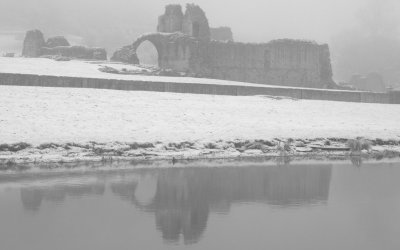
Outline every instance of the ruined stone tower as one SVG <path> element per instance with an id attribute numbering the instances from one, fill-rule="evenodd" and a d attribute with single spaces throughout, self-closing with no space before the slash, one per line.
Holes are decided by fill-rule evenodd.
<path id="1" fill-rule="evenodd" d="M 159 17 L 158 22 L 157 30 L 158 32 L 167 33 L 182 32 L 183 14 L 181 5 L 167 5 L 165 9 L 165 13 Z"/>
<path id="2" fill-rule="evenodd" d="M 45 44 L 44 36 L 42 32 L 38 30 L 32 30 L 27 32 L 23 43 L 23 47 L 22 56 L 27 57 L 39 57 L 41 54 L 41 49 Z"/>
<path id="3" fill-rule="evenodd" d="M 188 4 L 186 7 L 186 11 L 184 16 L 183 27 L 183 33 L 184 33 L 190 36 L 203 40 L 210 40 L 210 29 L 207 17 L 206 17 L 205 13 L 199 6 L 192 4 Z"/>
<path id="4" fill-rule="evenodd" d="M 159 17 L 157 30 L 158 32 L 167 33 L 181 32 L 195 38 L 202 40 L 210 41 L 210 29 L 208 21 L 204 11 L 198 6 L 193 4 L 187 4 L 185 14 L 183 14 L 182 9 L 180 5 L 167 5 L 165 9 L 165 13 Z"/>

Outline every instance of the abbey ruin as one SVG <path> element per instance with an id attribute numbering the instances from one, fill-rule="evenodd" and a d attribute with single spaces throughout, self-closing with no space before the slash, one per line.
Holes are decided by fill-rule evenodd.
<path id="1" fill-rule="evenodd" d="M 329 48 L 327 44 L 320 45 L 314 42 L 308 41 L 284 39 L 258 44 L 233 42 L 233 36 L 230 28 L 225 27 L 219 28 L 210 28 L 208 20 L 205 13 L 200 7 L 193 4 L 187 4 L 184 14 L 180 5 L 167 5 L 164 13 L 158 20 L 157 32 L 144 35 L 140 37 L 131 45 L 126 46 L 115 52 L 111 60 L 136 64 L 140 63 L 136 51 L 143 42 L 148 41 L 154 45 L 158 53 L 158 66 L 163 69 L 170 69 L 203 77 L 265 84 L 315 88 L 335 88 L 336 84 L 333 82 Z"/>
<path id="2" fill-rule="evenodd" d="M 27 57 L 62 57 L 78 59 L 95 60 L 107 60 L 107 54 L 104 48 L 90 48 L 83 46 L 71 46 L 67 39 L 61 36 L 51 37 L 45 41 L 43 33 L 39 30 L 31 30 L 26 33 L 23 44 L 22 56 Z"/>

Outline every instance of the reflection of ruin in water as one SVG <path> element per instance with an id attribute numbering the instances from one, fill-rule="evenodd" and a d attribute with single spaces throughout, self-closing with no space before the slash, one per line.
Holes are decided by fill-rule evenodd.
<path id="1" fill-rule="evenodd" d="M 362 166 L 362 157 L 360 156 L 352 156 L 350 159 L 353 166 L 360 167 Z"/>
<path id="2" fill-rule="evenodd" d="M 42 201 L 59 202 L 64 201 L 67 197 L 104 195 L 107 181 L 112 194 L 132 203 L 136 207 L 144 211 L 155 214 L 156 226 L 162 233 L 163 239 L 170 242 L 177 242 L 182 235 L 185 244 L 195 243 L 200 239 L 206 228 L 210 212 L 228 213 L 232 204 L 237 203 L 263 203 L 279 208 L 324 204 L 328 200 L 331 175 L 331 165 L 295 165 L 291 166 L 210 168 L 200 168 L 144 170 L 112 174 L 96 181 L 82 182 L 78 185 L 58 184 L 29 188 L 21 188 L 21 198 L 25 209 L 34 210 L 40 209 Z M 139 194 L 142 185 L 149 192 Z M 68 183 L 68 178 L 64 181 Z"/>
<path id="3" fill-rule="evenodd" d="M 71 185 L 67 184 L 61 184 L 48 186 L 31 187 L 21 188 L 20 192 L 21 194 L 21 200 L 23 205 L 26 210 L 35 211 L 39 210 L 41 205 L 43 201 L 47 201 L 51 202 L 60 203 L 64 202 L 67 197 L 79 197 L 99 195 L 103 195 L 105 191 L 105 187 L 104 182 L 90 182 L 88 183 Z"/>

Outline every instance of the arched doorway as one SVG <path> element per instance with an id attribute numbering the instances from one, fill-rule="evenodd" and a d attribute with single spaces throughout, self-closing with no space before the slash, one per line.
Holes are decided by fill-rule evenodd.
<path id="1" fill-rule="evenodd" d="M 141 42 L 139 46 L 137 47 L 136 52 L 140 64 L 142 65 L 154 67 L 159 67 L 159 54 L 157 49 L 153 43 L 147 40 L 146 40 L 142 42 Z"/>

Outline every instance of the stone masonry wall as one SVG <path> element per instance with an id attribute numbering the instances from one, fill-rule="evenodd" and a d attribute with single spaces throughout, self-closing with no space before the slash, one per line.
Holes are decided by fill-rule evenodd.
<path id="1" fill-rule="evenodd" d="M 231 30 L 227 27 L 216 29 L 210 28 L 205 12 L 198 5 L 188 4 L 184 15 L 180 5 L 166 5 L 165 13 L 159 17 L 158 32 L 165 32 L 169 33 L 180 32 L 184 36 L 191 37 L 195 39 L 170 39 L 159 44 L 154 43 L 159 53 L 159 67 L 168 68 L 179 71 L 186 71 L 206 77 L 265 84 L 317 88 L 335 88 L 336 84 L 332 81 L 332 70 L 328 45 L 319 45 L 313 42 L 284 39 L 262 44 L 256 44 L 234 43 Z"/>
<path id="2" fill-rule="evenodd" d="M 233 42 L 232 33 L 229 28 L 210 29 L 206 14 L 198 5 L 188 4 L 183 15 L 181 5 L 167 5 L 164 14 L 159 17 L 158 32 L 144 35 L 136 40 L 127 52 L 133 57 L 136 55 L 136 50 L 144 40 L 150 41 L 156 47 L 159 57 L 159 68 L 188 72 L 199 76 L 213 78 L 264 84 L 314 88 L 335 88 L 336 84 L 332 81 L 332 70 L 328 45 L 320 45 L 313 42 L 297 40 L 283 39 L 261 44 L 239 43 Z M 113 58 L 118 60 L 126 57 L 119 55 L 125 50 L 121 50 Z M 228 41 L 218 41 L 212 39 L 212 35 L 220 40 Z"/>
<path id="3" fill-rule="evenodd" d="M 300 99 L 323 100 L 351 102 L 379 103 L 396 104 L 400 104 L 400 92 L 380 93 L 374 93 L 358 91 L 345 91 L 301 88 L 288 88 L 277 86 L 265 86 L 255 87 L 235 85 L 227 85 L 192 83 L 160 82 L 119 80 L 72 77 L 54 76 L 23 74 L 0 73 L 0 85 L 27 86 L 57 87 L 76 88 L 85 88 L 108 89 L 131 91 L 145 91 L 168 92 L 180 93 L 203 94 L 220 95 L 243 96 L 260 95 L 285 96 Z"/>
<path id="4" fill-rule="evenodd" d="M 214 78 L 265 84 L 317 88 L 329 88 L 333 82 L 332 77 L 329 53 L 329 48 L 325 45 L 321 45 L 311 42 L 292 40 L 277 40 L 264 44 L 251 44 L 227 42 L 227 43 L 214 41 L 207 43 L 198 42 L 194 47 L 191 47 L 190 70 L 199 74 Z"/>
<path id="5" fill-rule="evenodd" d="M 315 88 L 335 88 L 336 86 L 332 79 L 332 72 L 329 49 L 328 45 L 320 45 L 313 42 L 296 40 L 277 40 L 262 44 L 210 41 L 204 41 L 182 33 L 154 33 L 144 35 L 136 40 L 133 44 L 130 51 L 134 54 L 142 42 L 149 41 L 155 45 L 159 55 L 159 68 L 170 69 L 178 71 L 191 73 L 203 77 L 275 85 Z"/>
<path id="6" fill-rule="evenodd" d="M 42 32 L 38 30 L 32 30 L 27 32 L 24 40 L 23 47 L 22 56 L 27 57 L 48 57 L 46 56 L 67 57 L 76 59 L 97 60 L 107 60 L 107 54 L 105 49 L 101 48 L 90 48 L 83 46 L 71 46 L 65 37 L 59 36 L 49 38 L 46 43 Z"/>

